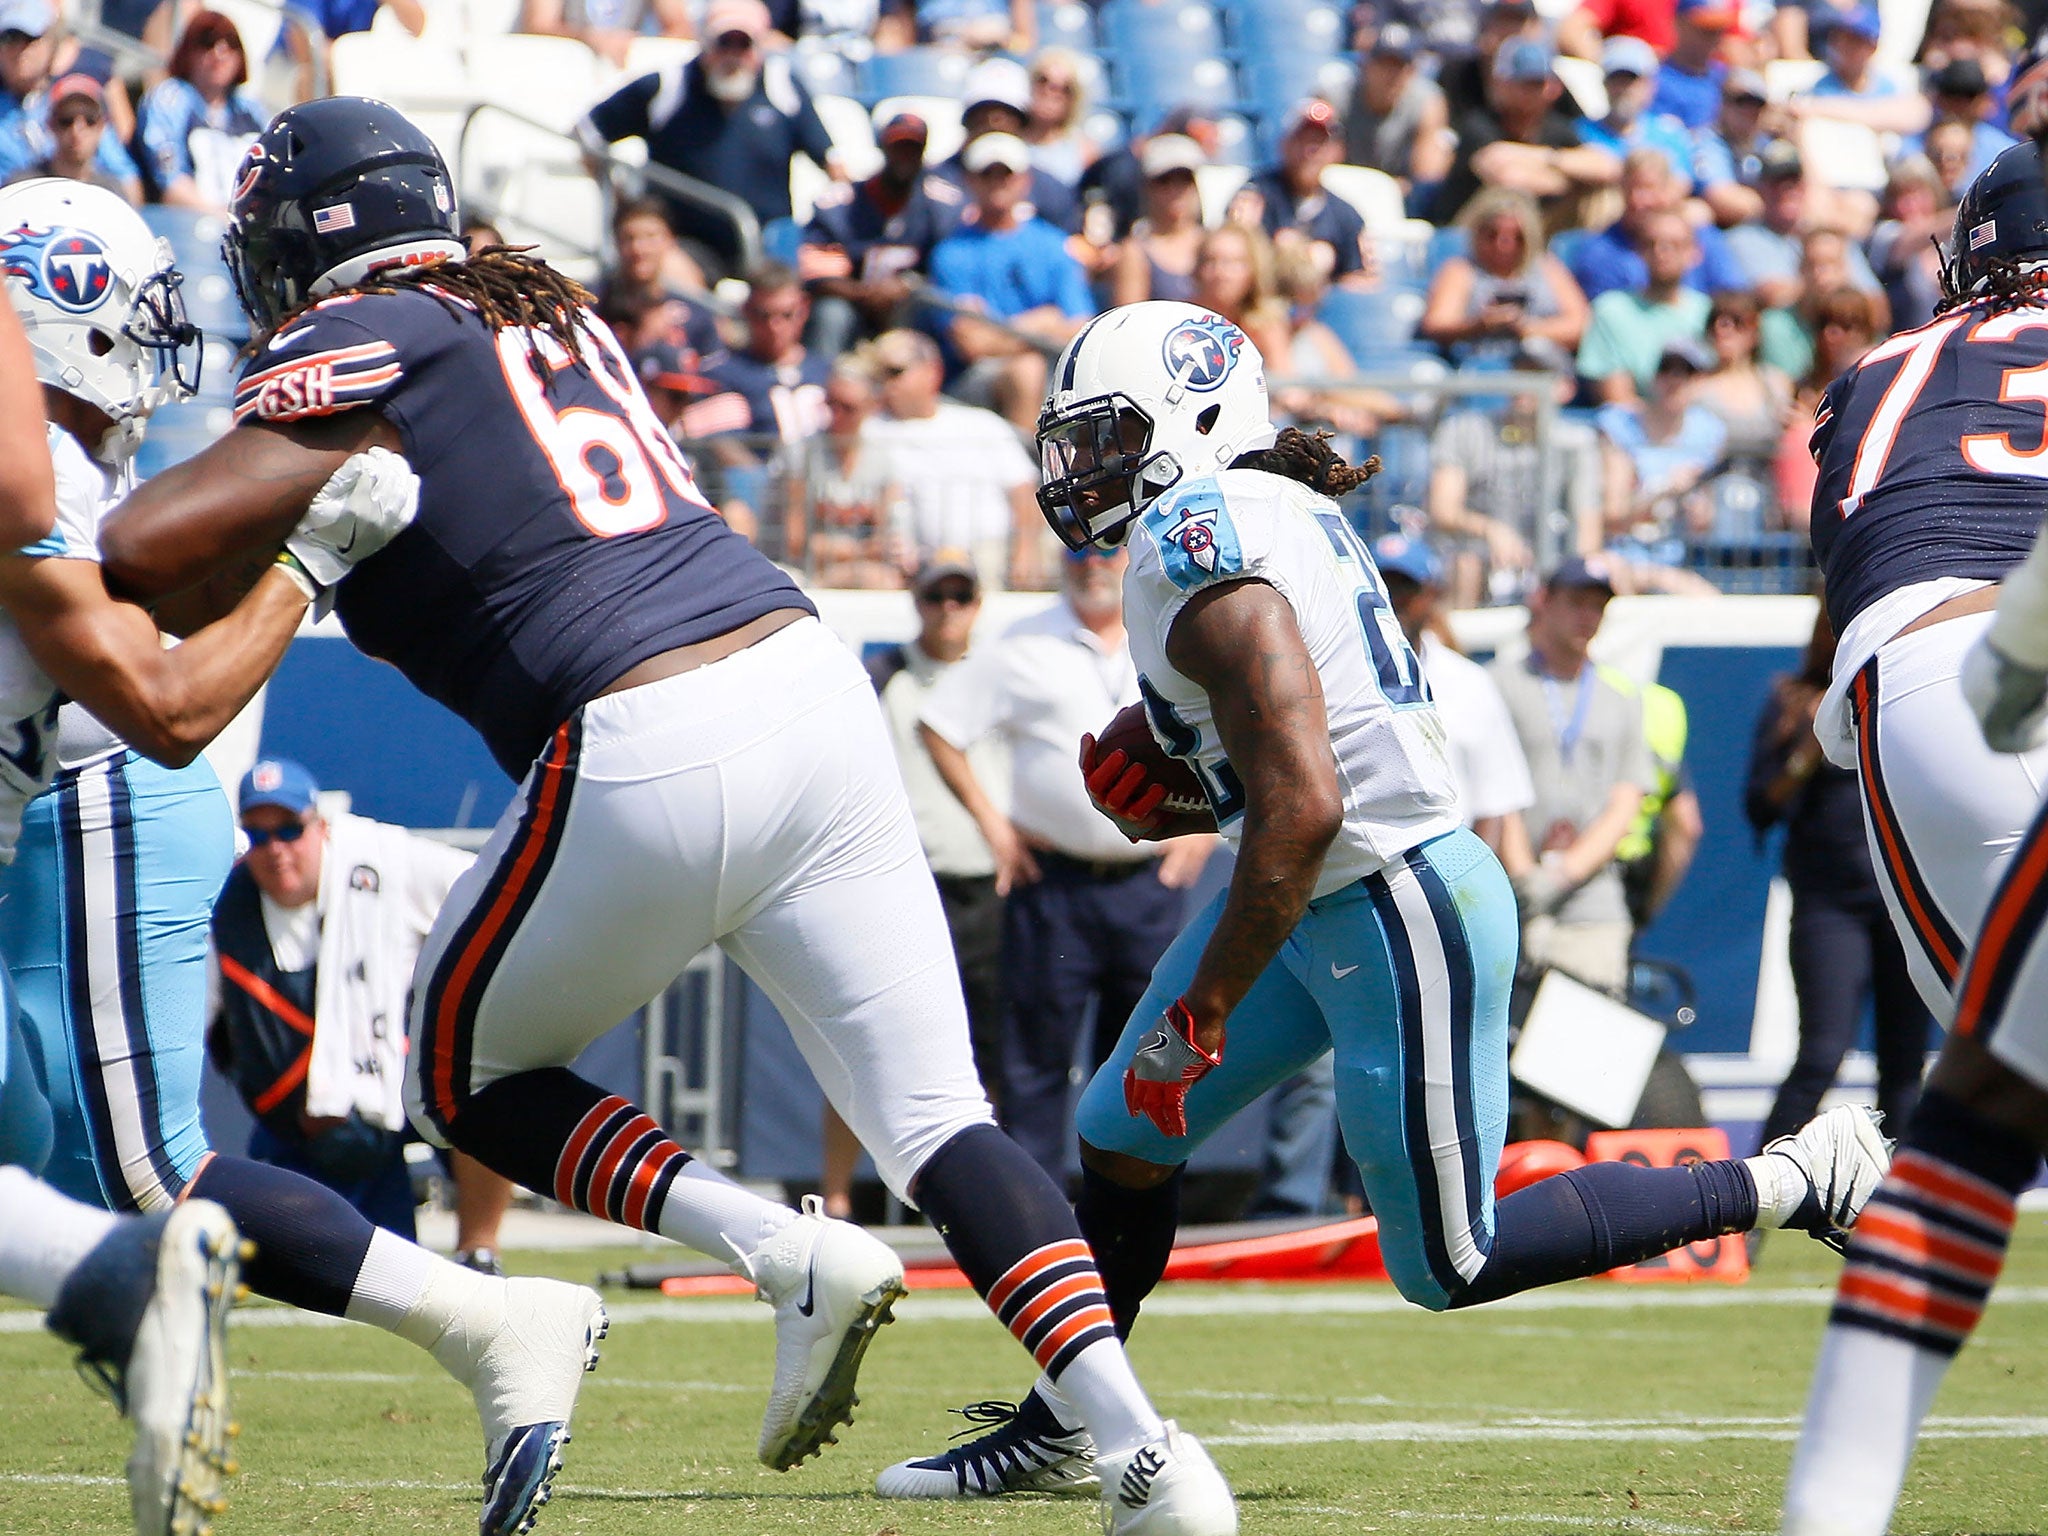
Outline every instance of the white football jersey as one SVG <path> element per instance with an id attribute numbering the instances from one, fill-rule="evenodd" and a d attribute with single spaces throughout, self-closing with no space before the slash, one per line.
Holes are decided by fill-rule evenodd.
<path id="1" fill-rule="evenodd" d="M 1244 795 L 1216 734 L 1207 692 L 1174 670 L 1166 655 L 1167 637 L 1188 598 L 1206 586 L 1246 579 L 1265 581 L 1287 598 L 1320 678 L 1345 811 L 1343 828 L 1327 855 L 1315 895 L 1324 896 L 1378 869 L 1410 848 L 1460 826 L 1457 795 L 1442 723 L 1369 554 L 1334 502 L 1291 479 L 1260 471 L 1230 470 L 1177 488 L 1154 503 L 1132 527 L 1124 589 L 1125 620 L 1153 733 L 1165 750 L 1193 766 L 1210 794 L 1220 831 L 1235 848 L 1241 831 Z"/>
<path id="2" fill-rule="evenodd" d="M 58 764 L 59 695 L 56 687 L 28 651 L 13 616 L 0 609 L 0 864 L 13 859 L 26 803 L 48 787 Z M 47 432 L 56 484 L 57 519 L 51 534 L 20 551 L 30 557 L 99 560 L 97 535 L 101 518 L 133 488 L 133 468 L 110 469 L 92 458 L 70 433 L 52 424 Z M 67 713 L 83 715 L 74 705 Z"/>

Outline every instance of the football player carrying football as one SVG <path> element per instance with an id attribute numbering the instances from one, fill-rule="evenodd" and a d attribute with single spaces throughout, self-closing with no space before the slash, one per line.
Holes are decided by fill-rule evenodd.
<path id="1" fill-rule="evenodd" d="M 1385 1266 L 1406 1299 L 1434 1310 L 1462 1307 L 1630 1263 L 1717 1234 L 1782 1225 L 1839 1240 L 1886 1169 L 1886 1151 L 1868 1110 L 1837 1108 L 1753 1158 L 1657 1169 L 1602 1162 L 1535 1183 L 1495 1205 L 1492 1189 L 1507 1118 L 1507 1005 L 1518 945 L 1515 897 L 1490 850 L 1460 823 L 1440 721 L 1372 559 L 1334 500 L 1365 479 L 1317 438 L 1271 427 L 1261 356 L 1237 326 L 1189 305 L 1151 301 L 1110 311 L 1079 334 L 1062 355 L 1038 430 L 1047 470 L 1040 506 L 1068 546 L 1127 544 L 1125 618 L 1154 737 L 1205 784 L 1218 829 L 1238 850 L 1231 883 L 1182 933 L 1080 1104 L 1082 1230 L 1095 1250 L 1118 1328 L 1127 1330 L 1165 1268 L 1176 1228 L 1181 1168 L 1201 1141 L 1267 1089 L 1334 1047 L 1339 1117 L 1376 1216 Z M 1052 1382 L 1045 1381 L 978 1441 L 882 1473 L 883 1493 L 947 1499 L 1069 1484 L 1085 1476 L 1088 1439 Z M 1132 819 L 1158 792 L 1112 758 L 1084 763 L 1104 808 L 1141 836 L 1160 829 Z"/>
<path id="2" fill-rule="evenodd" d="M 1886 892 L 1909 949 L 1955 987 L 1934 992 L 1953 1024 L 1893 1164 L 1851 1239 L 1784 1500 L 1786 1536 L 1879 1536 L 1888 1529 L 1914 1445 L 1950 1361 L 1972 1332 L 2000 1275 L 2021 1193 L 2035 1182 L 2048 1141 L 2048 817 L 2039 812 L 2041 778 L 2048 767 L 2048 557 L 2039 540 L 2048 427 L 2038 380 L 2048 372 L 2048 192 L 2034 141 L 2005 150 L 1966 192 L 1942 274 L 1945 301 L 1929 325 L 1891 339 L 1836 382 L 1823 403 L 1814 446 L 1822 468 L 1813 511 L 1832 606 L 1842 591 L 1866 602 L 1837 653 L 1835 696 L 1853 690 L 1834 745 L 1853 740 L 1865 782 L 1866 809 L 1892 887 Z M 2037 132 L 2043 67 L 2037 59 L 2016 67 L 2016 122 Z M 1956 935 L 1976 935 L 1965 961 Z"/>
<path id="3" fill-rule="evenodd" d="M 458 238 L 452 184 L 432 141 L 389 106 L 333 97 L 289 109 L 250 147 L 225 246 L 260 343 L 239 386 L 237 427 L 199 456 L 143 486 L 108 523 L 102 544 L 110 573 L 144 594 L 174 593 L 280 538 L 287 504 L 370 444 L 402 454 L 421 481 L 417 521 L 338 581 L 335 606 L 352 639 L 470 722 L 522 786 L 477 861 L 452 890 L 418 963 L 409 1031 L 409 1102 L 422 1131 L 571 1206 L 683 1242 L 745 1273 L 777 1311 L 776 1370 L 758 1454 L 780 1470 L 818 1451 L 849 1416 L 860 1357 L 903 1288 L 900 1260 L 857 1227 L 761 1199 L 685 1153 L 644 1113 L 568 1070 L 581 1048 L 662 990 L 704 946 L 720 942 L 773 999 L 835 1107 L 871 1152 L 890 1188 L 929 1211 L 967 1276 L 1086 1418 L 1102 1457 L 1105 1526 L 1114 1533 L 1227 1536 L 1237 1528 L 1231 1493 L 1196 1441 L 1159 1419 L 1130 1370 L 1070 1206 L 1032 1160 L 997 1130 L 975 1074 L 947 932 L 871 684 L 799 590 L 708 506 L 587 295 L 540 262 L 500 247 L 469 256 Z"/>

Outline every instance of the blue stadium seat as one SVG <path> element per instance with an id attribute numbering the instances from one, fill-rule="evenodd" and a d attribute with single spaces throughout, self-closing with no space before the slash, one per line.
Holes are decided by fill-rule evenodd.
<path id="1" fill-rule="evenodd" d="M 857 92 L 856 72 L 852 62 L 839 52 L 827 48 L 807 47 L 800 44 L 789 53 L 792 71 L 811 95 L 854 96 Z"/>
<path id="2" fill-rule="evenodd" d="M 1250 0 L 1228 12 L 1230 41 L 1242 59 L 1328 58 L 1344 50 L 1350 43 L 1342 10 L 1320 0 Z"/>
<path id="3" fill-rule="evenodd" d="M 1114 57 L 1143 53 L 1164 58 L 1211 57 L 1221 51 L 1223 40 L 1214 13 L 1207 5 L 1180 0 L 1112 0 L 1102 8 L 1100 23 L 1107 51 Z"/>
<path id="4" fill-rule="evenodd" d="M 966 55 L 948 49 L 916 48 L 890 54 L 876 54 L 864 63 L 859 72 L 859 98 L 868 103 L 894 96 L 936 96 L 958 99 L 971 61 Z"/>
<path id="5" fill-rule="evenodd" d="M 1038 38 L 1041 46 L 1061 46 L 1085 53 L 1094 53 L 1098 46 L 1095 17 L 1090 8 L 1076 0 L 1058 0 L 1058 3 L 1040 3 L 1036 11 Z"/>
<path id="6" fill-rule="evenodd" d="M 1117 88 L 1113 98 L 1140 121 L 1147 121 L 1183 103 L 1199 103 L 1211 111 L 1236 105 L 1238 94 L 1236 76 L 1228 62 L 1218 57 L 1168 58 L 1128 55 L 1121 60 L 1113 77 Z"/>
<path id="7" fill-rule="evenodd" d="M 1317 317 L 1336 334 L 1361 370 L 1381 371 L 1383 361 L 1399 367 L 1409 356 L 1421 307 L 1415 294 L 1408 290 L 1386 288 L 1369 292 L 1335 286 L 1326 293 L 1317 310 Z"/>
<path id="8" fill-rule="evenodd" d="M 769 222 L 761 228 L 761 242 L 763 254 L 766 259 L 795 267 L 802 240 L 802 230 L 793 219 L 781 218 Z"/>

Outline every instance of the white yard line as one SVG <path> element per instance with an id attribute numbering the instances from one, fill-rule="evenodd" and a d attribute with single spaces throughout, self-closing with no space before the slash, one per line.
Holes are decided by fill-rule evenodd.
<path id="1" fill-rule="evenodd" d="M 1486 1421 L 1395 1420 L 1374 1422 L 1335 1422 L 1274 1425 L 1235 1424 L 1225 1433 L 1203 1433 L 1203 1443 L 1212 1446 L 1280 1447 L 1386 1443 L 1461 1444 L 1548 1442 L 1698 1444 L 1725 1440 L 1789 1442 L 1797 1438 L 1799 1421 L 1793 1418 L 1718 1419 L 1678 1421 L 1653 1419 L 1576 1419 L 1564 1417 L 1517 1416 Z M 1930 1417 L 1922 1433 L 1922 1439 L 2038 1439 L 2048 1435 L 2048 1416 L 1983 1416 Z"/>

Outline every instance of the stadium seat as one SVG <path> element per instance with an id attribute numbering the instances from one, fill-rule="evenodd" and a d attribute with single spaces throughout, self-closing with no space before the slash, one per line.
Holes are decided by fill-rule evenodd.
<path id="1" fill-rule="evenodd" d="M 1241 100 L 1260 117 L 1259 141 L 1269 156 L 1276 147 L 1287 113 L 1306 97 L 1317 96 L 1341 103 L 1350 87 L 1354 68 L 1343 58 L 1321 57 L 1309 52 L 1255 55 L 1240 68 Z"/>
<path id="2" fill-rule="evenodd" d="M 603 240 L 603 194 L 583 167 L 581 153 L 574 141 L 554 132 L 535 129 L 495 111 L 485 111 L 470 121 L 457 165 L 459 206 L 488 216 L 513 244 L 536 243 L 542 256 L 581 280 L 594 278 Z"/>
<path id="3" fill-rule="evenodd" d="M 1216 118 L 1216 144 L 1211 156 L 1212 164 L 1242 168 L 1249 165 L 1257 149 L 1255 126 L 1245 117 L 1235 113 L 1225 113 Z"/>
<path id="4" fill-rule="evenodd" d="M 895 116 L 904 113 L 916 114 L 926 122 L 928 129 L 926 165 L 936 165 L 954 155 L 964 143 L 965 135 L 961 120 L 961 105 L 957 98 L 907 95 L 888 97 L 876 103 L 871 112 L 871 121 L 877 129 Z"/>
<path id="5" fill-rule="evenodd" d="M 1609 108 L 1602 70 L 1598 62 L 1559 54 L 1552 65 L 1560 82 L 1588 120 L 1598 122 L 1607 116 Z"/>
<path id="6" fill-rule="evenodd" d="M 855 66 L 844 54 L 826 47 L 807 47 L 800 44 L 791 50 L 789 55 L 792 71 L 798 80 L 813 97 L 833 96 L 849 99 L 858 93 Z"/>
<path id="7" fill-rule="evenodd" d="M 1224 40 L 1214 14 L 1207 5 L 1181 0 L 1109 0 L 1099 15 L 1107 52 L 1114 58 L 1142 54 L 1163 58 L 1197 58 L 1219 54 Z"/>
<path id="8" fill-rule="evenodd" d="M 1041 47 L 1054 46 L 1066 47 L 1084 54 L 1093 54 L 1097 47 L 1095 19 L 1089 7 L 1074 0 L 1062 0 L 1062 3 L 1038 5 L 1037 14 L 1038 43 Z"/>
<path id="9" fill-rule="evenodd" d="M 1211 163 L 1197 169 L 1196 176 L 1204 225 L 1213 228 L 1223 222 L 1231 198 L 1249 177 L 1249 168 L 1242 164 Z"/>
<path id="10" fill-rule="evenodd" d="M 1231 12 L 1231 38 L 1242 59 L 1326 59 L 1342 51 L 1348 44 L 1344 20 L 1338 9 L 1326 4 L 1305 4 L 1298 0 L 1261 0 Z"/>
<path id="11" fill-rule="evenodd" d="M 1775 102 L 1782 102 L 1811 90 L 1827 72 L 1825 63 L 1818 60 L 1772 60 L 1763 66 L 1762 72 L 1769 98 Z"/>
<path id="12" fill-rule="evenodd" d="M 1864 125 L 1814 117 L 1800 123 L 1799 138 L 1802 155 L 1809 165 L 1825 167 L 1826 180 L 1836 189 L 1882 193 L 1888 178 L 1885 154 L 1879 134 Z"/>
<path id="13" fill-rule="evenodd" d="M 877 54 L 865 62 L 859 71 L 860 97 L 870 101 L 899 96 L 931 96 L 958 99 L 971 62 L 966 54 L 935 48 L 915 48 L 891 54 Z"/>
<path id="14" fill-rule="evenodd" d="M 814 98 L 814 105 L 850 175 L 856 180 L 866 179 L 881 168 L 882 158 L 875 140 L 875 127 L 866 108 L 848 96 L 822 93 Z"/>
<path id="15" fill-rule="evenodd" d="M 1236 76 L 1229 63 L 1220 57 L 1150 59 L 1130 56 L 1119 66 L 1116 99 L 1142 121 L 1154 117 L 1183 103 L 1198 102 L 1212 110 L 1236 105 L 1238 95 Z"/>
<path id="16" fill-rule="evenodd" d="M 586 45 L 572 38 L 515 34 L 473 39 L 468 48 L 468 77 L 476 97 L 565 132 L 599 97 L 602 90 L 599 60 Z"/>
<path id="17" fill-rule="evenodd" d="M 623 74 L 625 78 L 638 78 L 670 67 L 683 65 L 694 59 L 699 51 L 699 44 L 693 40 L 656 36 L 638 36 L 629 43 Z"/>
<path id="18" fill-rule="evenodd" d="M 797 264 L 798 251 L 802 241 L 802 222 L 797 219 L 776 219 L 763 226 L 761 233 L 763 255 L 767 260 L 793 267 Z"/>
<path id="19" fill-rule="evenodd" d="M 1422 296 L 1408 289 L 1386 287 L 1370 292 L 1334 286 L 1323 296 L 1316 316 L 1336 334 L 1360 369 L 1367 372 L 1406 369 L 1420 353 L 1412 344 L 1423 306 Z"/>
<path id="20" fill-rule="evenodd" d="M 331 50 L 330 81 L 334 94 L 375 96 L 400 107 L 410 116 L 418 104 L 450 104 L 466 102 L 472 96 L 462 57 L 454 48 L 401 33 L 395 36 L 373 30 L 336 38 Z"/>
<path id="21" fill-rule="evenodd" d="M 1363 218 L 1368 231 L 1378 237 L 1386 238 L 1404 234 L 1407 223 L 1402 192 L 1398 182 L 1385 172 L 1362 166 L 1339 164 L 1327 167 L 1321 174 L 1320 183 L 1324 190 L 1350 204 Z"/>
<path id="22" fill-rule="evenodd" d="M 460 0 L 462 34 L 467 41 L 511 34 L 516 27 L 522 7 L 521 0 Z"/>

